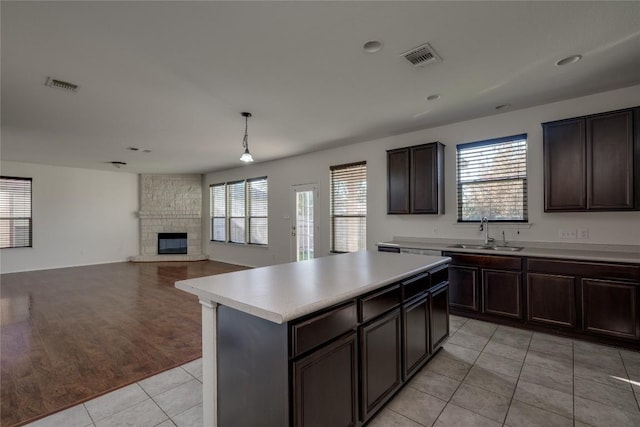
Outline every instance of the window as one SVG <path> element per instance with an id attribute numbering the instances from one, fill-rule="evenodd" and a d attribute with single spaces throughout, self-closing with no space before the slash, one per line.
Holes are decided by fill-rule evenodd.
<path id="1" fill-rule="evenodd" d="M 211 241 L 216 241 L 248 244 L 264 245 L 268 244 L 268 182 L 267 177 L 263 177 L 246 180 L 215 184 L 210 186 Z"/>
<path id="2" fill-rule="evenodd" d="M 491 222 L 526 222 L 528 218 L 527 197 L 527 173 L 526 168 L 527 134 L 513 136 L 457 145 L 458 222 L 479 221 L 486 216 Z"/>
<path id="3" fill-rule="evenodd" d="M 0 177 L 0 248 L 32 247 L 32 182 L 31 178 Z"/>
<path id="4" fill-rule="evenodd" d="M 339 253 L 356 251 L 366 249 L 366 222 L 367 198 L 366 162 L 360 162 L 346 165 L 331 166 L 330 171 L 330 202 L 331 252 Z"/>
<path id="5" fill-rule="evenodd" d="M 226 184 L 222 183 L 211 186 L 211 195 L 210 199 L 211 205 L 211 220 L 212 240 L 217 241 L 226 241 Z"/>
<path id="6" fill-rule="evenodd" d="M 258 178 L 247 181 L 248 191 L 248 201 L 249 205 L 248 210 L 249 238 L 249 243 L 254 244 L 267 244 L 268 240 L 268 183 L 266 178 Z"/>
<path id="7" fill-rule="evenodd" d="M 245 232 L 245 181 L 231 182 L 227 184 L 228 190 L 228 195 L 229 207 L 228 211 L 229 225 L 229 241 L 233 243 L 246 243 Z"/>

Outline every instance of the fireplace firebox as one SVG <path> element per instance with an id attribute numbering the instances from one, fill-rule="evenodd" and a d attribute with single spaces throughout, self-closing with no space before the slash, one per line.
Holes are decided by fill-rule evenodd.
<path id="1" fill-rule="evenodd" d="M 158 255 L 175 254 L 187 254 L 187 233 L 158 233 Z"/>

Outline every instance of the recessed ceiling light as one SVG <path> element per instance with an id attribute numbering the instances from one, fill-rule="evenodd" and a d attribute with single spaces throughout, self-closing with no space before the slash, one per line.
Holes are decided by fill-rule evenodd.
<path id="1" fill-rule="evenodd" d="M 368 53 L 375 53 L 379 52 L 382 48 L 383 45 L 381 41 L 375 40 L 371 40 L 363 44 L 363 50 Z"/>
<path id="2" fill-rule="evenodd" d="M 441 95 L 439 94 L 431 94 L 433 95 L 429 95 L 426 99 L 429 101 L 432 101 L 437 100 L 441 98 Z"/>
<path id="3" fill-rule="evenodd" d="M 127 164 L 126 162 L 116 161 L 112 161 L 110 162 L 114 167 L 119 168 L 123 167 L 121 166 L 126 166 Z"/>
<path id="4" fill-rule="evenodd" d="M 567 57 L 560 60 L 555 63 L 556 66 L 562 66 L 570 64 L 577 62 L 582 59 L 582 55 L 574 55 Z"/>
<path id="5" fill-rule="evenodd" d="M 502 104 L 495 107 L 496 110 L 500 110 L 509 108 L 510 106 L 511 108 L 511 104 L 507 104 L 509 103 L 505 104 Z"/>
<path id="6" fill-rule="evenodd" d="M 127 149 L 131 151 L 139 151 L 139 148 L 135 147 L 128 147 Z"/>
<path id="7" fill-rule="evenodd" d="M 144 153 L 149 153 L 152 151 L 148 149 L 145 149 L 141 151 Z"/>

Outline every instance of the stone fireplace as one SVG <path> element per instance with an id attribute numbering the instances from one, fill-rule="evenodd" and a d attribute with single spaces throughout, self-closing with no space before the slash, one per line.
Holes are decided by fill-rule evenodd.
<path id="1" fill-rule="evenodd" d="M 195 261 L 209 259 L 202 251 L 202 203 L 201 174 L 143 174 L 139 176 L 140 210 L 138 214 L 139 221 L 140 255 L 130 257 L 130 261 L 141 262 L 164 261 Z M 168 253 L 160 248 L 167 246 L 160 244 L 159 239 L 160 235 L 173 237 L 186 232 L 186 253 Z"/>

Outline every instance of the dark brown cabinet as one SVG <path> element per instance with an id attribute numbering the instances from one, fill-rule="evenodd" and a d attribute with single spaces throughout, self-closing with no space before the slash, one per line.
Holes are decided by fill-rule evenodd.
<path id="1" fill-rule="evenodd" d="M 640 171 L 639 166 L 640 144 L 639 137 L 634 134 L 634 127 L 640 127 L 639 108 L 635 108 L 552 122 L 543 123 L 544 147 L 545 211 L 609 211 L 638 209 L 640 205 Z"/>
<path id="2" fill-rule="evenodd" d="M 576 332 L 618 339 L 636 340 L 640 339 L 640 317 L 638 311 L 640 304 L 640 265 L 569 261 L 532 258 L 527 260 L 527 303 L 528 320 L 533 323 L 544 324 L 556 328 L 572 329 Z"/>
<path id="3" fill-rule="evenodd" d="M 365 325 L 360 328 L 360 363 L 362 375 L 361 380 L 362 387 L 361 392 L 362 403 L 361 407 L 362 411 L 361 418 L 363 422 L 369 419 L 393 394 L 402 385 L 401 366 L 401 320 L 400 309 L 396 309 L 389 313 Z"/>
<path id="4" fill-rule="evenodd" d="M 410 178 L 410 153 L 409 149 L 400 149 L 396 150 L 391 150 L 387 152 L 387 190 L 388 214 L 406 214 L 410 212 L 410 202 L 409 198 L 410 190 L 409 182 Z"/>
<path id="5" fill-rule="evenodd" d="M 495 316 L 503 316 L 522 320 L 522 286 L 521 282 L 522 272 L 522 258 L 516 257 L 446 253 L 453 258 L 449 270 L 450 306 L 462 313 L 484 313 Z"/>
<path id="6" fill-rule="evenodd" d="M 527 275 L 527 319 L 531 322 L 545 324 L 549 326 L 556 327 L 572 328 L 576 326 L 575 278 L 571 276 L 567 276 L 554 274 L 536 273 L 529 272 Z"/>
<path id="7" fill-rule="evenodd" d="M 450 283 L 449 287 L 450 297 L 450 303 L 451 307 L 475 312 L 479 311 L 478 275 L 478 268 L 461 266 L 452 264 L 449 268 L 449 277 Z"/>
<path id="8" fill-rule="evenodd" d="M 428 294 L 426 294 L 405 304 L 402 309 L 402 313 L 404 326 L 403 333 L 403 352 L 404 356 L 403 371 L 404 379 L 410 376 L 422 366 L 422 362 L 426 361 L 430 353 L 429 336 L 429 317 L 430 300 Z"/>
<path id="9" fill-rule="evenodd" d="M 449 286 L 448 282 L 444 282 L 431 289 L 429 301 L 431 306 L 429 308 L 430 318 L 429 324 L 430 328 L 430 349 L 432 354 L 440 347 L 449 336 Z"/>
<path id="10" fill-rule="evenodd" d="M 444 214 L 444 145 L 438 142 L 415 146 L 402 148 L 387 151 L 387 188 L 388 214 Z"/>
<path id="11" fill-rule="evenodd" d="M 589 332 L 623 338 L 636 339 L 640 338 L 640 316 L 638 312 L 639 304 L 640 284 L 636 284 L 619 281 L 592 279 L 581 279 L 583 322 L 583 329 Z"/>
<path id="12" fill-rule="evenodd" d="M 483 312 L 494 315 L 510 317 L 517 319 L 522 319 L 522 314 L 521 279 L 522 275 L 521 271 L 506 271 L 490 269 L 482 269 L 482 278 Z"/>
<path id="13" fill-rule="evenodd" d="M 294 425 L 309 427 L 342 426 L 356 426 L 358 421 L 357 408 L 357 366 L 356 333 L 352 333 L 293 363 Z"/>
<path id="14" fill-rule="evenodd" d="M 288 336 L 289 370 L 291 385 L 291 425 L 303 427 L 316 426 L 359 426 L 370 420 L 399 389 L 426 363 L 436 349 L 442 346 L 449 334 L 448 313 L 448 266 L 445 264 L 407 278 L 338 305 L 296 320 L 287 325 Z M 273 377 L 280 378 L 280 372 L 274 372 Z M 278 343 L 273 343 L 274 347 L 282 351 Z M 234 396 L 240 403 L 242 396 Z M 252 417 L 252 426 L 257 422 Z M 271 343 L 269 337 L 262 338 Z"/>

